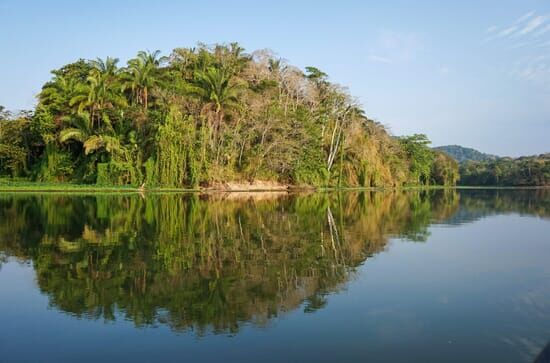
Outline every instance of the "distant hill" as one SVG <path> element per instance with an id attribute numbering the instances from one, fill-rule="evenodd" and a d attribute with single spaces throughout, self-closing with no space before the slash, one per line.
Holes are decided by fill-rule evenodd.
<path id="1" fill-rule="evenodd" d="M 460 163 L 468 161 L 490 161 L 497 160 L 499 157 L 495 155 L 487 154 L 471 148 L 464 147 L 457 145 L 447 145 L 432 148 L 435 150 L 441 151 L 447 154 L 452 157 Z"/>

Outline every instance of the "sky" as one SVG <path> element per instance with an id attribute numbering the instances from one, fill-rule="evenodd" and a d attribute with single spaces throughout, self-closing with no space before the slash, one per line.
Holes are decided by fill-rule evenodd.
<path id="1" fill-rule="evenodd" d="M 238 41 L 248 52 L 267 48 L 297 67 L 315 66 L 329 74 L 330 80 L 348 88 L 363 106 L 368 116 L 386 125 L 393 135 L 420 133 L 428 135 L 434 145 L 458 144 L 497 155 L 518 156 L 550 152 L 550 0 L 404 1 L 368 1 L 364 0 L 314 1 L 281 0 L 273 1 L 185 1 L 97 0 L 84 2 L 52 0 L 46 1 L 0 0 L 0 104 L 11 110 L 33 108 L 42 84 L 51 78 L 50 71 L 79 58 L 91 59 L 115 55 L 124 63 L 140 50 L 160 50 L 167 56 L 175 47 L 191 47 L 200 42 L 210 44 Z"/>

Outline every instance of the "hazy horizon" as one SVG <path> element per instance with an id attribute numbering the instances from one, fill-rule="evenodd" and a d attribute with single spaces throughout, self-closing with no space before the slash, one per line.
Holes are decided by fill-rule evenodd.
<path id="1" fill-rule="evenodd" d="M 284 0 L 263 5 L 250 1 L 240 1 L 229 4 L 217 1 L 207 4 L 174 4 L 159 0 L 153 5 L 140 1 L 112 3 L 105 1 L 77 5 L 68 1 L 37 2 L 4 0 L 0 5 L 0 44 L 5 54 L 0 72 L 0 104 L 11 110 L 32 108 L 41 86 L 51 77 L 50 71 L 80 58 L 90 59 L 109 56 L 119 57 L 122 65 L 141 49 L 160 50 L 167 56 L 173 48 L 193 46 L 198 42 L 215 43 L 239 42 L 249 52 L 267 47 L 298 67 L 315 66 L 329 74 L 330 80 L 349 88 L 350 92 L 360 100 L 368 116 L 384 124 L 396 135 L 426 133 L 435 146 L 455 144 L 502 156 L 532 155 L 550 152 L 550 54 L 550 3 L 539 1 L 504 3 L 494 1 L 451 4 L 428 1 L 411 4 L 404 2 L 367 4 L 353 1 L 343 1 L 330 6 L 309 1 L 298 4 Z"/>

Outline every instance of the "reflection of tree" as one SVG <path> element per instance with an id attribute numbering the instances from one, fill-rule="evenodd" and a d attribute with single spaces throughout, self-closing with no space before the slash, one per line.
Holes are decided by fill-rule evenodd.
<path id="1" fill-rule="evenodd" d="M 458 207 L 458 196 L 454 191 L 409 192 L 320 194 L 305 196 L 284 196 L 274 201 L 229 200 L 219 196 L 175 195 L 121 196 L 104 195 L 80 197 L 60 196 L 0 196 L 0 252 L 33 261 L 40 289 L 49 296 L 52 306 L 78 316 L 111 320 L 120 313 L 139 326 L 150 324 L 167 324 L 176 329 L 194 329 L 199 335 L 208 332 L 236 332 L 244 322 L 263 325 L 273 317 L 303 305 L 306 312 L 312 312 L 326 305 L 326 295 L 337 290 L 347 282 L 355 269 L 369 257 L 383 249 L 389 237 L 398 235 L 423 241 L 431 221 L 447 218 Z"/>
<path id="2" fill-rule="evenodd" d="M 447 218 L 445 219 L 445 223 L 453 224 L 469 222 L 491 215 L 513 213 L 533 215 L 543 218 L 550 218 L 550 189 L 469 189 L 460 191 L 460 208 Z"/>

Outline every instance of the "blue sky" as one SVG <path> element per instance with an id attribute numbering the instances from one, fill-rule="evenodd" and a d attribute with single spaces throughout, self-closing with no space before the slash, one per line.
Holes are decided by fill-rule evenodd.
<path id="1" fill-rule="evenodd" d="M 456 144 L 473 147 L 485 152 L 513 156 L 550 152 L 550 1 L 535 0 L 501 1 L 299 1 L 139 1 L 46 1 L 0 0 L 0 104 L 12 110 L 32 107 L 42 84 L 50 78 L 50 71 L 76 59 L 115 56 L 124 62 L 141 49 L 160 50 L 167 55 L 174 47 L 193 46 L 199 41 L 207 43 L 239 41 L 248 51 L 268 48 L 298 67 L 316 66 L 330 75 L 331 80 L 345 86 L 361 101 L 368 115 L 388 126 L 394 135 L 426 133 L 435 145 Z"/>

